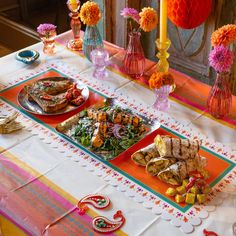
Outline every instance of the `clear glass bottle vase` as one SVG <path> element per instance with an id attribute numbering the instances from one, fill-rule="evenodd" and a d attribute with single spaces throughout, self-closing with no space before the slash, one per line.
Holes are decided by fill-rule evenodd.
<path id="1" fill-rule="evenodd" d="M 84 35 L 83 42 L 82 46 L 84 55 L 85 55 L 87 59 L 91 61 L 91 57 L 90 55 L 91 53 L 94 49 L 103 48 L 104 46 L 102 38 L 96 25 L 92 26 L 87 26 Z"/>
<path id="2" fill-rule="evenodd" d="M 217 118 L 222 118 L 228 115 L 232 106 L 232 95 L 230 81 L 230 74 L 225 72 L 223 73 L 217 73 L 217 76 L 214 84 L 211 89 L 207 100 L 207 104 L 208 110 L 213 117 Z"/>
<path id="3" fill-rule="evenodd" d="M 145 67 L 145 58 L 143 50 L 140 39 L 141 35 L 141 33 L 139 32 L 133 32 L 129 33 L 129 41 L 128 45 L 124 59 L 124 69 L 127 74 L 136 79 L 137 78 L 141 77 L 143 75 Z"/>

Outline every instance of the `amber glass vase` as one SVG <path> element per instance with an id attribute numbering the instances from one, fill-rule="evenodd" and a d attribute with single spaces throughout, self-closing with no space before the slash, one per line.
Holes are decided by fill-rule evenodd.
<path id="1" fill-rule="evenodd" d="M 129 34 L 129 41 L 128 45 L 124 59 L 124 69 L 127 74 L 134 78 L 138 78 L 142 76 L 144 72 L 145 66 L 145 58 L 142 46 L 140 40 L 141 33 L 139 32 L 132 32 L 130 33 Z"/>
<path id="2" fill-rule="evenodd" d="M 56 50 L 55 46 L 55 42 L 56 34 L 57 36 L 56 30 L 51 30 L 47 32 L 44 35 L 40 34 L 39 35 L 44 45 L 43 52 L 48 55 L 52 55 L 55 54 Z"/>
<path id="3" fill-rule="evenodd" d="M 214 84 L 210 91 L 207 102 L 208 109 L 211 115 L 219 119 L 229 115 L 232 104 L 232 97 L 230 81 L 230 74 L 225 72 L 223 73 L 218 73 Z"/>

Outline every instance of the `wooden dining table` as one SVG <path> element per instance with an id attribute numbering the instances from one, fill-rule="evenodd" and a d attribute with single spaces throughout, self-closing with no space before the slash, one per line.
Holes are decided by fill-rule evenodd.
<path id="1" fill-rule="evenodd" d="M 113 215 L 120 210 L 126 220 L 121 228 L 107 235 L 191 235 L 204 235 L 204 230 L 215 232 L 218 235 L 236 235 L 236 127 L 236 99 L 233 95 L 233 105 L 230 115 L 222 119 L 215 119 L 209 113 L 206 106 L 206 101 L 210 87 L 180 72 L 170 69 L 175 79 L 176 89 L 169 97 L 170 107 L 167 112 L 155 110 L 152 106 L 155 100 L 155 94 L 148 86 L 148 79 L 152 72 L 156 70 L 156 62 L 146 60 L 144 75 L 138 79 L 131 78 L 124 71 L 122 63 L 126 50 L 108 42 L 104 42 L 105 49 L 109 52 L 110 62 L 107 68 L 108 76 L 102 79 L 98 79 L 93 77 L 94 65 L 84 57 L 83 52 L 74 52 L 67 49 L 66 44 L 73 34 L 69 31 L 58 36 L 56 40 L 56 54 L 49 56 L 44 54 L 42 42 L 26 48 L 37 50 L 40 54 L 40 58 L 31 65 L 23 64 L 15 59 L 16 53 L 0 58 L 0 117 L 12 115 L 16 110 L 19 114 L 17 119 L 25 128 L 13 133 L 0 135 L 0 234 L 9 236 L 34 235 L 62 236 L 67 235 L 102 235 L 92 228 L 93 219 L 98 216 L 103 216 L 113 221 Z M 166 196 L 165 192 L 169 185 L 163 183 L 155 177 L 149 176 L 143 167 L 138 166 L 133 163 L 130 157 L 134 152 L 152 143 L 157 134 L 168 135 L 179 138 L 197 139 L 201 141 L 200 155 L 206 157 L 208 162 L 207 166 L 210 176 L 208 182 L 213 189 L 205 204 L 177 204 L 173 198 Z M 119 105 L 127 107 L 134 112 L 158 124 L 147 136 L 113 160 L 107 161 L 92 153 L 82 146 L 55 130 L 56 125 L 99 101 L 103 101 L 108 98 L 114 98 Z M 33 81 L 49 77 L 68 77 L 81 82 L 89 88 L 89 97 L 83 106 L 68 113 L 49 116 L 35 114 L 22 108 L 18 100 L 19 93 L 25 85 Z M 90 194 L 103 194 L 110 199 L 111 203 L 107 209 L 98 209 L 89 204 L 85 214 L 80 214 L 77 205 L 80 200 Z"/>

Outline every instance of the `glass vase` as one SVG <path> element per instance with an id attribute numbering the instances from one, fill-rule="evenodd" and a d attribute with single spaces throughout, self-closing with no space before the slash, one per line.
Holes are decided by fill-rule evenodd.
<path id="1" fill-rule="evenodd" d="M 145 66 L 145 58 L 143 50 L 140 39 L 141 35 L 141 33 L 139 32 L 133 32 L 129 33 L 129 41 L 128 45 L 124 59 L 124 69 L 127 74 L 132 77 L 136 79 L 142 76 L 144 72 Z"/>
<path id="2" fill-rule="evenodd" d="M 83 47 L 83 52 L 87 59 L 91 61 L 90 53 L 91 55 L 91 53 L 94 49 L 103 48 L 103 41 L 98 29 L 96 25 L 94 26 L 87 26 L 84 35 L 82 47 Z"/>
<path id="3" fill-rule="evenodd" d="M 43 52 L 48 55 L 52 55 L 55 54 L 56 50 L 55 43 L 56 34 L 57 36 L 56 30 L 52 30 L 47 32 L 43 35 L 41 34 L 39 35 L 44 45 Z"/>
<path id="4" fill-rule="evenodd" d="M 72 12 L 69 15 L 71 19 L 70 25 L 72 30 L 73 35 L 73 39 L 70 39 L 67 44 L 67 46 L 70 50 L 77 51 L 81 51 L 82 49 L 82 40 L 80 37 L 81 23 L 79 17 L 79 13 L 78 13 L 80 6 L 80 2 L 81 1 L 77 0 L 73 3 L 69 0 L 67 2 L 68 9 Z"/>
<path id="5" fill-rule="evenodd" d="M 153 105 L 153 108 L 157 110 L 163 111 L 167 111 L 169 109 L 170 105 L 168 98 L 171 91 L 172 93 L 173 89 L 173 86 L 171 85 L 165 85 L 163 86 L 162 86 L 158 89 L 156 89 L 154 90 L 156 99 Z"/>
<path id="6" fill-rule="evenodd" d="M 207 104 L 208 110 L 213 117 L 218 118 L 222 118 L 226 116 L 230 113 L 230 111 L 232 104 L 232 97 L 230 81 L 230 74 L 228 73 L 218 73 L 214 84 L 211 89 L 207 100 Z"/>

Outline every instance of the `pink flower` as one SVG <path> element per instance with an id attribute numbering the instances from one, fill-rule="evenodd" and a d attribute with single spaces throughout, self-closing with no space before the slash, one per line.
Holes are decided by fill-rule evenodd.
<path id="1" fill-rule="evenodd" d="M 132 8 L 124 8 L 121 12 L 121 16 L 123 16 L 125 18 L 130 18 L 137 22 L 138 24 L 140 19 L 139 13 L 136 9 Z"/>
<path id="2" fill-rule="evenodd" d="M 56 26 L 52 24 L 46 23 L 44 24 L 40 24 L 37 28 L 37 32 L 42 35 L 46 35 L 47 34 L 51 31 L 55 30 L 56 28 Z"/>
<path id="3" fill-rule="evenodd" d="M 223 46 L 216 46 L 211 52 L 209 56 L 209 60 L 210 64 L 218 73 L 225 72 L 229 72 L 233 63 L 234 55 L 227 47 Z"/>

